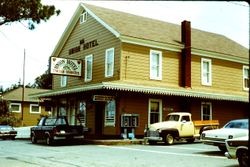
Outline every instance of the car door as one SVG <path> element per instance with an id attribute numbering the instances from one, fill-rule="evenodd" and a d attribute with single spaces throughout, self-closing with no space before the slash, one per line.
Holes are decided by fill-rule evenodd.
<path id="1" fill-rule="evenodd" d="M 180 121 L 180 126 L 179 133 L 181 137 L 192 136 L 193 136 L 194 131 L 194 127 L 193 123 L 190 118 L 190 116 L 184 116 L 186 115 L 182 116 L 181 120 Z"/>

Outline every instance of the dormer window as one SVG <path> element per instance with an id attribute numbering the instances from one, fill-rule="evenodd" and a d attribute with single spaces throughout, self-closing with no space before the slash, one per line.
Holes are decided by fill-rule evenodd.
<path id="1" fill-rule="evenodd" d="M 87 12 L 85 12 L 81 14 L 80 17 L 80 24 L 81 24 L 87 21 Z"/>

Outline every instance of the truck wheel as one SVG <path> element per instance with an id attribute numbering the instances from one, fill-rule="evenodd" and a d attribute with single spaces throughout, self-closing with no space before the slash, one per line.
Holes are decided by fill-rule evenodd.
<path id="1" fill-rule="evenodd" d="M 193 143 L 195 140 L 195 138 L 189 138 L 191 139 L 187 139 L 185 140 L 189 143 Z"/>
<path id="2" fill-rule="evenodd" d="M 52 145 L 53 143 L 53 139 L 48 136 L 46 138 L 46 144 L 48 145 Z"/>
<path id="3" fill-rule="evenodd" d="M 164 140 L 165 144 L 170 145 L 172 145 L 174 142 L 174 138 L 172 134 L 167 134 L 165 137 L 165 142 Z"/>
<path id="4" fill-rule="evenodd" d="M 37 142 L 37 140 L 34 134 L 33 136 L 32 134 L 31 138 L 31 142 L 34 144 L 38 143 Z"/>

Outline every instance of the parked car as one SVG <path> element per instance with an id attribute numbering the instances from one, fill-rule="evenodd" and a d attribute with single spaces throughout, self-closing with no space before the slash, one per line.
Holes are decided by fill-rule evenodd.
<path id="1" fill-rule="evenodd" d="M 248 149 L 249 135 L 246 136 L 232 139 L 227 139 L 226 142 L 227 152 L 225 152 L 225 156 L 229 159 L 238 159 L 239 165 L 241 167 L 248 167 L 249 165 L 248 156 L 249 158 Z"/>
<path id="2" fill-rule="evenodd" d="M 52 144 L 56 141 L 63 140 L 80 140 L 84 139 L 83 130 L 84 130 L 82 125 L 69 125 L 67 120 L 66 117 L 42 117 L 37 126 L 31 128 L 30 135 L 31 141 L 33 144 L 37 143 L 37 140 L 45 140 L 47 145 L 51 145 Z"/>
<path id="3" fill-rule="evenodd" d="M 0 138 L 4 140 L 6 139 L 10 139 L 14 140 L 17 134 L 17 132 L 12 126 L 8 125 L 0 125 Z"/>
<path id="4" fill-rule="evenodd" d="M 221 151 L 225 152 L 226 150 L 225 140 L 227 139 L 231 139 L 248 135 L 248 131 L 249 123 L 248 119 L 236 119 L 238 120 L 233 120 L 224 125 L 223 128 L 212 130 L 203 131 L 201 135 L 201 142 L 203 142 L 205 144 L 217 146 Z"/>

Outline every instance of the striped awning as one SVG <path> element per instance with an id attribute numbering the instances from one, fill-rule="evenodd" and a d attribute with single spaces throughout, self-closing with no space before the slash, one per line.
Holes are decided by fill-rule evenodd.
<path id="1" fill-rule="evenodd" d="M 116 82 L 102 82 L 102 83 L 87 85 L 69 88 L 65 89 L 53 90 L 30 95 L 31 97 L 42 98 L 58 96 L 83 92 L 97 90 L 108 90 L 123 91 L 140 93 L 149 94 L 159 95 L 178 96 L 186 97 L 199 98 L 206 99 L 219 100 L 234 101 L 245 102 L 249 102 L 249 100 L 248 96 L 243 96 L 239 95 L 222 93 L 210 92 L 198 90 L 194 90 L 190 88 L 186 88 L 180 87 L 176 88 L 164 87 L 149 86 L 126 83 Z"/>

